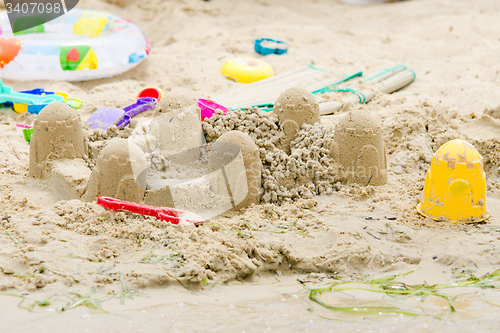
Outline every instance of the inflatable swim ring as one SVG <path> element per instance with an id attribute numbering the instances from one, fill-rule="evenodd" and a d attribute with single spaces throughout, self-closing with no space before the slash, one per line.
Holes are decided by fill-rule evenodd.
<path id="1" fill-rule="evenodd" d="M 121 74 L 137 66 L 151 51 L 146 37 L 138 26 L 127 20 L 112 14 L 74 8 L 64 15 L 44 24 L 13 34 L 5 11 L 0 17 L 0 78 L 16 80 L 40 80 L 79 81 L 95 79 Z"/>
<path id="2" fill-rule="evenodd" d="M 234 81 L 244 83 L 250 83 L 254 82 L 273 76 L 274 72 L 271 66 L 265 62 L 258 59 L 252 58 L 240 57 L 242 58 L 234 58 L 229 60 L 224 63 L 221 69 L 222 74 L 227 78 Z"/>

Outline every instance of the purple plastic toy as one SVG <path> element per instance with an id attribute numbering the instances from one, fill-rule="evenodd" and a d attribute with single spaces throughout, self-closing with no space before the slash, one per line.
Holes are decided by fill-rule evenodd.
<path id="1" fill-rule="evenodd" d="M 130 118 L 140 113 L 155 108 L 158 99 L 150 97 L 143 97 L 138 99 L 135 103 L 122 109 L 110 107 L 104 107 L 97 110 L 94 113 L 87 121 L 90 129 L 101 129 L 105 130 L 115 124 L 117 128 L 121 129 L 130 124 Z"/>

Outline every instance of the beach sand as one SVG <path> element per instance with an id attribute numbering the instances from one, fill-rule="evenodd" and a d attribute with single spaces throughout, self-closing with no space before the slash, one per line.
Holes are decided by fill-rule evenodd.
<path id="1" fill-rule="evenodd" d="M 180 0 L 176 1 L 82 0 L 77 7 L 107 11 L 128 18 L 143 28 L 153 48 L 149 58 L 134 69 L 117 77 L 77 83 L 43 81 L 33 82 L 3 82 L 18 90 L 42 87 L 50 91 L 63 91 L 87 103 L 79 112 L 84 121 L 101 106 L 122 107 L 131 104 L 140 88 L 153 85 L 161 87 L 165 93 L 181 93 L 194 98 L 211 98 L 240 86 L 220 74 L 222 62 L 234 56 L 259 56 L 253 50 L 253 38 L 269 37 L 289 42 L 290 48 L 287 54 L 263 57 L 278 74 L 308 63 L 346 75 L 361 71 L 371 74 L 402 63 L 416 72 L 417 79 L 407 87 L 390 95 L 379 93 L 367 105 L 349 104 L 333 115 L 321 117 L 322 125 L 333 126 L 350 110 L 364 110 L 379 120 L 388 154 L 388 184 L 380 186 L 334 186 L 333 194 L 316 196 L 278 205 L 266 202 L 237 213 L 226 213 L 201 226 L 175 226 L 150 218 L 106 210 L 95 204 L 68 199 L 45 183 L 28 177 L 29 147 L 16 123 L 31 124 L 36 115 L 18 115 L 8 108 L 0 111 L 0 203 L 1 207 L 0 291 L 3 295 L 0 330 L 10 332 L 46 329 L 54 332 L 79 331 L 218 332 L 291 331 L 293 322 L 321 321 L 320 311 L 296 280 L 327 281 L 333 277 L 377 277 L 418 270 L 405 277 L 408 283 L 446 283 L 454 280 L 453 272 L 473 272 L 477 277 L 500 268 L 500 73 L 500 3 L 484 0 L 407 1 L 369 6 L 349 6 L 333 0 L 297 1 Z M 487 180 L 487 210 L 491 216 L 484 224 L 452 224 L 421 217 L 416 211 L 432 153 L 444 143 L 457 138 L 468 140 L 482 153 Z M 457 313 L 448 318 L 499 318 L 500 308 L 480 300 L 495 300 L 496 291 L 483 291 L 456 304 Z M 70 292 L 99 297 L 122 293 L 124 305 L 120 305 L 120 296 L 101 304 L 111 315 L 84 306 L 58 313 Z M 17 306 L 20 299 L 10 295 L 22 295 L 39 301 L 57 293 L 57 300 L 45 307 L 35 306 L 35 314 Z M 426 299 L 430 308 L 448 310 L 441 302 Z M 404 322 L 405 317 L 391 316 L 384 320 Z M 390 303 L 390 299 L 375 297 L 377 301 Z"/>

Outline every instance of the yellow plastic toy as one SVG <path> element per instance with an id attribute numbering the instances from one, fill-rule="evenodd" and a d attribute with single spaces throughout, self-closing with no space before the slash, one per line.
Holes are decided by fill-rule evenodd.
<path id="1" fill-rule="evenodd" d="M 490 216 L 486 211 L 486 193 L 485 174 L 483 170 L 483 160 L 476 148 L 466 141 L 458 139 L 447 142 L 434 153 L 430 169 L 427 172 L 424 188 L 424 200 L 418 204 L 417 209 L 419 213 L 426 217 L 430 217 L 437 221 L 447 221 L 457 223 L 470 223 L 483 221 Z"/>
<path id="2" fill-rule="evenodd" d="M 254 82 L 273 76 L 274 72 L 271 66 L 265 62 L 258 59 L 245 57 L 241 57 L 239 58 L 234 58 L 229 60 L 224 63 L 221 69 L 222 74 L 227 78 L 234 81 L 244 83 L 250 83 Z"/>

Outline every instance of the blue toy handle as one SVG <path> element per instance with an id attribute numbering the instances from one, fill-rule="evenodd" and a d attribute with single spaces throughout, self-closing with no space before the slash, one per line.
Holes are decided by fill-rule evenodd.
<path id="1" fill-rule="evenodd" d="M 25 91 L 21 91 L 18 93 L 22 93 L 36 95 L 52 95 L 56 94 L 53 92 L 49 92 L 42 88 L 36 88 L 34 89 Z"/>

